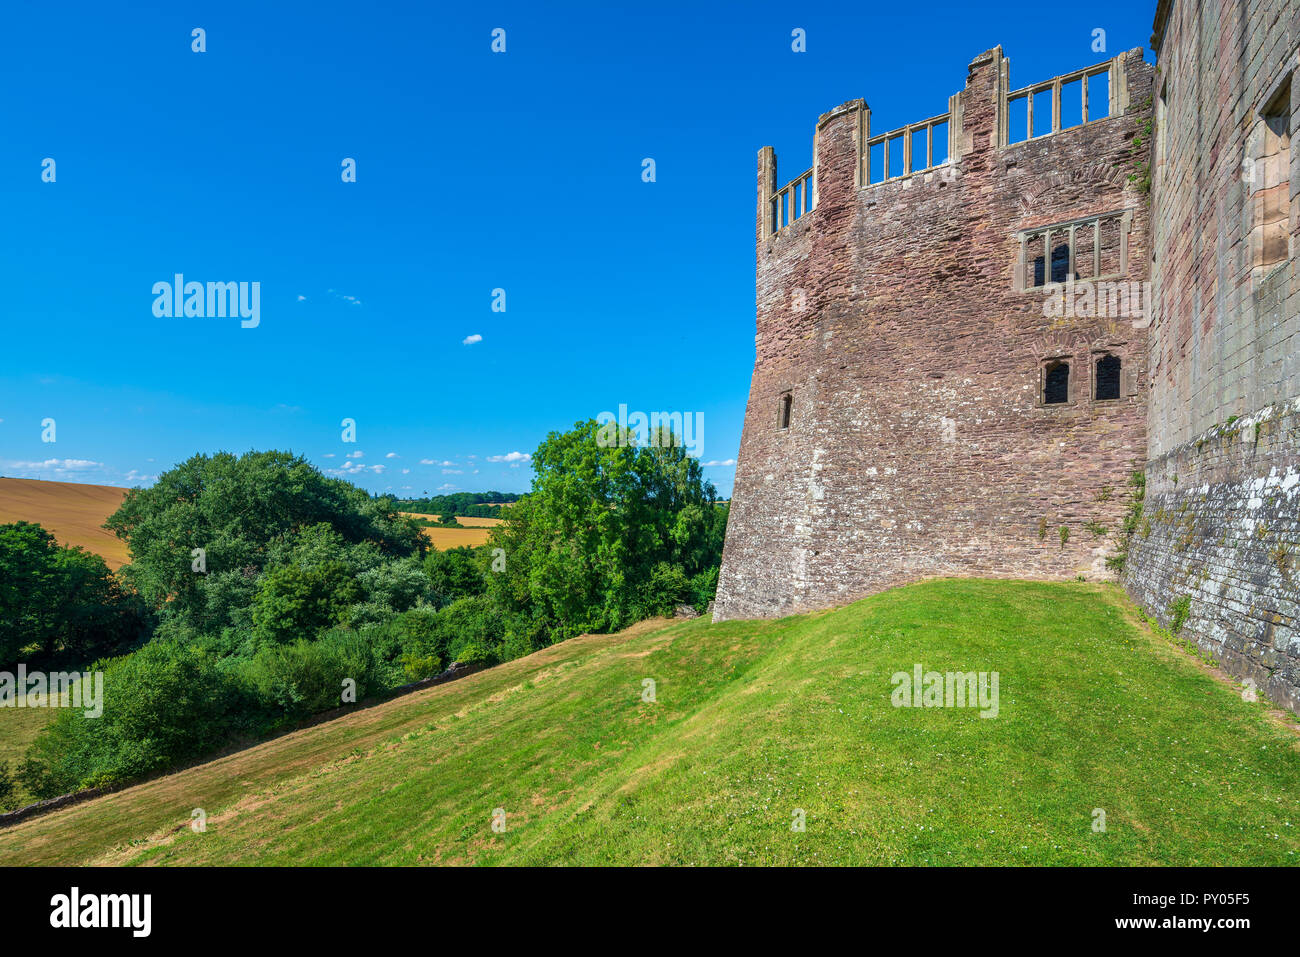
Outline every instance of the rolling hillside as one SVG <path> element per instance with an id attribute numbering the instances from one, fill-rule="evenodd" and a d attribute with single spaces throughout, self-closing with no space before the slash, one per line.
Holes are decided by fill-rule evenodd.
<path id="1" fill-rule="evenodd" d="M 103 522 L 118 509 L 128 489 L 119 487 L 11 478 L 0 478 L 0 523 L 24 521 L 39 523 L 54 535 L 61 545 L 80 546 L 104 558 L 110 568 L 117 569 L 129 560 L 127 544 L 102 527 Z"/>
<path id="2" fill-rule="evenodd" d="M 1300 864 L 1300 741 L 1293 721 L 1242 699 L 1238 689 L 1137 621 L 1119 589 L 1092 584 L 941 580 L 894 590 L 835 611 L 762 622 L 648 622 L 617 635 L 580 637 L 454 683 L 418 692 L 0 832 L 0 863 L 270 864 L 597 864 Z M 998 714 L 986 720 L 977 709 L 891 707 L 891 674 L 925 670 L 999 672 Z M 205 834 L 188 828 L 195 807 L 208 813 Z M 642 700 L 645 679 L 654 680 L 655 702 Z M 504 833 L 491 827 L 498 808 L 506 815 Z M 807 829 L 792 830 L 802 810 Z"/>

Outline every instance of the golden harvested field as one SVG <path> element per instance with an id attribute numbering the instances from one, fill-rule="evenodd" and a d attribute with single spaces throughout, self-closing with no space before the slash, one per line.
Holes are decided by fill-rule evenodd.
<path id="1" fill-rule="evenodd" d="M 486 544 L 491 529 L 484 527 L 450 528 L 435 528 L 425 527 L 420 530 L 436 550 L 444 550 L 461 546 L 477 546 Z"/>
<path id="2" fill-rule="evenodd" d="M 127 544 L 102 527 L 103 522 L 120 506 L 127 490 L 119 487 L 11 478 L 0 478 L 0 524 L 21 521 L 37 522 L 52 533 L 61 545 L 80 546 L 104 558 L 110 568 L 117 569 L 129 561 Z"/>
<path id="3" fill-rule="evenodd" d="M 490 528 L 500 524 L 505 520 L 499 518 L 477 517 L 457 516 L 457 520 L 461 525 L 472 528 Z M 400 514 L 415 518 L 437 521 L 440 517 L 436 514 L 402 512 Z"/>

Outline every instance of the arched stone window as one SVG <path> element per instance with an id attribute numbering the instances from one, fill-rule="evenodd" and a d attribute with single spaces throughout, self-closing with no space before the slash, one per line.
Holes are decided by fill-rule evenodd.
<path id="1" fill-rule="evenodd" d="M 1049 362 L 1045 368 L 1043 399 L 1044 404 L 1063 404 L 1069 401 L 1069 366 L 1068 362 L 1061 360 Z"/>
<path id="2" fill-rule="evenodd" d="M 1102 400 L 1119 399 L 1121 395 L 1121 360 L 1116 356 L 1107 353 L 1096 360 L 1095 387 L 1095 399 Z"/>
<path id="3" fill-rule="evenodd" d="M 1063 283 L 1069 278 L 1070 248 L 1068 244 L 1058 244 L 1053 247 L 1049 271 L 1046 267 L 1045 256 L 1041 255 L 1033 260 L 1033 287 L 1039 287 L 1044 286 L 1046 282 Z"/>

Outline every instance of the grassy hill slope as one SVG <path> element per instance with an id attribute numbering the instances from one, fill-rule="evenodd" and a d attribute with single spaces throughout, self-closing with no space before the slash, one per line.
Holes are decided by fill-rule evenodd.
<path id="1" fill-rule="evenodd" d="M 515 863 L 1300 864 L 1300 746 L 1296 732 L 1133 619 L 1121 591 L 1098 585 L 944 580 L 890 591 L 837 611 L 763 622 L 646 623 L 620 635 L 581 637 L 480 674 L 283 737 L 229 757 L 0 831 L 0 863 L 316 864 Z M 984 720 L 974 708 L 892 708 L 890 675 L 918 664 L 936 671 L 998 671 L 1001 713 Z M 206 834 L 188 828 L 194 807 L 208 812 Z M 657 703 L 641 701 L 645 678 L 654 679 Z M 806 813 L 806 832 L 790 829 L 797 808 Z M 1106 831 L 1093 832 L 1094 809 L 1105 810 Z M 497 808 L 507 815 L 504 834 L 490 827 Z"/>
<path id="2" fill-rule="evenodd" d="M 60 544 L 81 547 L 104 558 L 110 568 L 115 570 L 129 561 L 127 544 L 101 526 L 120 506 L 128 489 L 109 486 L 9 478 L 0 478 L 0 523 L 23 521 L 38 523 L 52 533 Z"/>

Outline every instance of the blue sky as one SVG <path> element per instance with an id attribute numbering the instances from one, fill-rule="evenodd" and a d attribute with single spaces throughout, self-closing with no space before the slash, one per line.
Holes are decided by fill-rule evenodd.
<path id="1" fill-rule="evenodd" d="M 4 280 L 0 389 L 0 475 L 137 485 L 198 451 L 288 448 L 372 491 L 527 490 L 529 454 L 546 433 L 619 407 L 702 414 L 705 474 L 730 494 L 754 352 L 753 242 L 756 150 L 774 145 L 782 183 L 808 167 L 816 116 L 849 98 L 865 97 L 879 131 L 943 112 L 975 55 L 1001 42 L 1019 87 L 1148 43 L 1153 3 L 892 5 L 780 3 L 523 4 L 318 3 L 14 4 L 0 32 L 0 251 Z M 153 285 L 179 272 L 188 280 L 260 282 L 260 325 L 245 330 L 237 319 L 155 317 Z M 341 182 L 343 158 L 356 159 L 357 182 Z M 193 27 L 206 30 L 206 53 L 191 51 Z M 343 418 L 356 420 L 356 443 L 341 442 Z M 793 29 L 806 30 L 807 52 L 791 51 Z M 506 30 L 506 53 L 490 51 L 496 27 Z M 655 159 L 656 182 L 642 182 L 642 159 Z M 41 182 L 44 158 L 55 159 L 55 183 Z M 42 419 L 55 419 L 55 442 L 42 442 Z M 1095 28 L 1106 30 L 1106 53 L 1092 52 Z M 496 288 L 506 290 L 505 312 L 491 311 Z"/>

